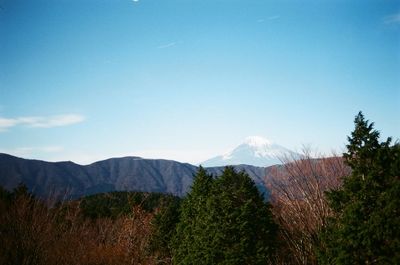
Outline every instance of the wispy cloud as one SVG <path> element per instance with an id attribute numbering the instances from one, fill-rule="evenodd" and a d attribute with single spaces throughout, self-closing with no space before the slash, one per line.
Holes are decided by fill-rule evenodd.
<path id="1" fill-rule="evenodd" d="M 157 49 L 163 49 L 172 47 L 176 45 L 178 43 L 174 42 L 169 42 L 171 43 L 164 44 L 157 47 Z"/>
<path id="2" fill-rule="evenodd" d="M 36 127 L 47 128 L 65 126 L 73 124 L 82 122 L 85 118 L 83 116 L 75 114 L 68 114 L 66 115 L 61 115 L 46 117 L 25 117 L 19 118 L 19 121 L 24 124 L 26 124 L 32 127 Z"/>
<path id="3" fill-rule="evenodd" d="M 263 23 L 267 21 L 266 20 L 272 21 L 273 20 L 277 20 L 281 18 L 281 16 L 279 15 L 275 15 L 267 17 L 267 19 L 261 18 L 257 19 L 258 24 L 259 23 Z"/>
<path id="4" fill-rule="evenodd" d="M 281 18 L 281 16 L 279 15 L 276 15 L 268 17 L 268 20 L 276 20 Z"/>
<path id="5" fill-rule="evenodd" d="M 383 22 L 386 24 L 400 24 L 400 12 L 398 12 L 398 13 L 386 16 L 383 18 Z"/>
<path id="6" fill-rule="evenodd" d="M 32 116 L 12 118 L 6 118 L 0 117 L 0 132 L 2 132 L 19 125 L 31 127 L 42 128 L 48 128 L 64 126 L 70 125 L 84 121 L 85 117 L 81 115 L 75 114 L 64 114 L 66 115 L 46 116 Z"/>
<path id="7" fill-rule="evenodd" d="M 65 149 L 61 146 L 44 146 L 42 147 L 18 147 L 10 149 L 0 149 L 0 153 L 5 153 L 17 156 L 21 156 L 24 157 L 28 156 L 30 157 L 35 154 L 48 153 L 58 153 L 63 151 Z"/>
<path id="8" fill-rule="evenodd" d="M 16 126 L 18 124 L 18 120 L 16 119 L 9 119 L 0 117 L 0 132 L 4 131 L 11 127 Z"/>

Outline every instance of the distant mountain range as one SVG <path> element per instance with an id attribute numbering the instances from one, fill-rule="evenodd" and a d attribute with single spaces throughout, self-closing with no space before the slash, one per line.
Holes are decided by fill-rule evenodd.
<path id="1" fill-rule="evenodd" d="M 40 197 L 46 197 L 53 196 L 57 198 L 65 197 L 69 199 L 97 193 L 113 191 L 136 191 L 170 193 L 175 195 L 182 196 L 189 190 L 198 167 L 193 165 L 169 160 L 155 159 L 147 159 L 136 157 L 113 158 L 93 163 L 89 165 L 81 165 L 71 162 L 50 162 L 26 159 L 0 153 L 0 185 L 10 190 L 16 187 L 19 183 L 23 183 L 35 194 Z M 254 181 L 261 191 L 267 192 L 263 181 L 270 171 L 271 167 L 266 168 L 247 165 L 237 165 L 236 170 L 245 170 Z M 207 167 L 208 172 L 217 175 L 222 172 L 223 167 Z"/>
<path id="2" fill-rule="evenodd" d="M 300 155 L 282 146 L 272 142 L 262 137 L 258 136 L 252 136 L 246 138 L 244 142 L 232 150 L 222 155 L 212 158 L 201 163 L 205 167 L 210 167 L 232 165 L 238 165 L 243 164 L 257 166 L 262 167 L 266 167 L 278 164 L 281 164 L 281 159 L 286 157 L 293 158 L 299 157 Z"/>

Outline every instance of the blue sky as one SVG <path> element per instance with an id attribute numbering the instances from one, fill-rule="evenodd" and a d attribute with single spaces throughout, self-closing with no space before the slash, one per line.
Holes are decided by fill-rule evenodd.
<path id="1" fill-rule="evenodd" d="M 306 144 L 326 153 L 334 149 L 341 152 L 353 127 L 353 118 L 361 109 L 384 135 L 400 138 L 400 1 L 300 1 L 144 0 L 76 1 L 68 0 L 40 1 L 0 0 L 0 151 L 24 157 L 54 161 L 71 160 L 83 164 L 110 157 L 132 155 L 154 158 L 165 158 L 196 163 L 226 151 L 240 143 L 248 135 L 260 135 L 296 151 Z"/>

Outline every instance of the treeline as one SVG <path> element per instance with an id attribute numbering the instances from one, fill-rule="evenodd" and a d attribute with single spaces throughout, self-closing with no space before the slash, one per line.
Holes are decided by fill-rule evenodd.
<path id="1" fill-rule="evenodd" d="M 43 201 L 30 194 L 25 186 L 21 185 L 11 192 L 0 188 L 0 264 L 20 265 L 37 264 L 83 265 L 96 264 L 154 264 L 153 259 L 148 250 L 149 243 L 152 232 L 151 222 L 157 209 L 181 200 L 178 197 L 154 193 L 128 192 L 115 192 L 90 196 L 79 200 L 54 204 L 54 201 Z"/>
<path id="2" fill-rule="evenodd" d="M 347 152 L 343 156 L 315 159 L 306 151 L 301 159 L 294 160 L 288 159 L 284 165 L 275 167 L 265 181 L 270 193 L 267 201 L 245 172 L 237 172 L 231 167 L 226 167 L 221 176 L 212 176 L 201 167 L 196 175 L 190 192 L 183 199 L 159 194 L 121 192 L 90 196 L 77 201 L 63 203 L 51 207 L 29 194 L 23 186 L 11 192 L 0 191 L 0 264 L 400 264 L 400 144 L 389 139 L 379 142 L 379 132 L 359 113 L 355 119 L 355 129 L 348 138 Z"/>
<path id="3" fill-rule="evenodd" d="M 127 192 L 122 191 L 118 192 L 113 192 L 91 195 L 78 200 L 80 210 L 83 217 L 88 217 L 92 219 L 107 218 L 116 219 L 121 216 L 129 216 L 132 212 L 132 207 L 139 207 L 146 212 L 150 213 L 155 211 L 159 208 L 163 208 L 173 203 L 177 203 L 180 199 L 179 197 L 171 195 L 159 193 L 141 192 Z"/>

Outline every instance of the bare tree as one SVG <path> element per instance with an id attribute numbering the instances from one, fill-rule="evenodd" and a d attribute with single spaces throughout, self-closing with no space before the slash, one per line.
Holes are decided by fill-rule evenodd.
<path id="1" fill-rule="evenodd" d="M 274 215 L 281 228 L 280 233 L 284 253 L 278 256 L 279 262 L 284 263 L 288 262 L 298 264 L 316 264 L 315 249 L 318 244 L 318 233 L 326 224 L 327 219 L 331 214 L 331 210 L 327 204 L 325 197 L 325 191 L 338 188 L 341 184 L 341 178 L 349 174 L 350 170 L 343 162 L 342 157 L 335 155 L 328 157 L 313 158 L 311 154 L 310 149 L 304 148 L 303 154 L 300 158 L 292 156 L 282 159 L 283 165 L 274 167 L 265 178 L 265 182 L 271 193 L 271 200 Z"/>

